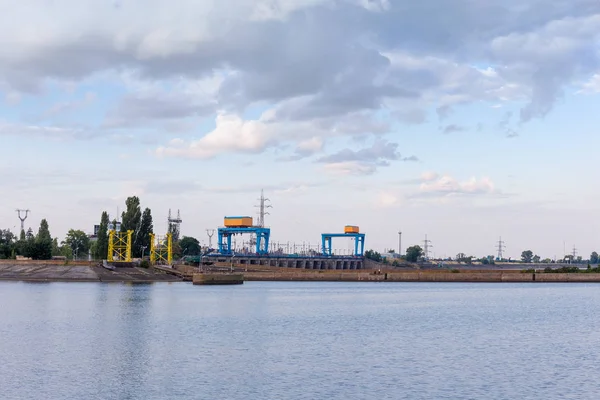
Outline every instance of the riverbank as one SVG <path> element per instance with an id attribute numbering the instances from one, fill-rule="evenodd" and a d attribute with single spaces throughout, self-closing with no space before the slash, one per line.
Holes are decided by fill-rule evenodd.
<path id="1" fill-rule="evenodd" d="M 64 265 L 64 263 L 59 263 L 50 261 L 46 262 L 34 262 L 28 261 L 26 262 L 0 263 L 0 281 L 54 282 L 130 282 L 135 283 L 168 282 L 181 281 L 181 278 L 161 271 L 136 267 L 118 268 L 114 271 L 109 270 L 89 263 L 81 263 L 74 265 Z"/>
<path id="2" fill-rule="evenodd" d="M 564 273 L 524 272 L 517 270 L 421 270 L 405 271 L 390 270 L 334 271 L 276 270 L 270 271 L 252 271 L 244 272 L 245 281 L 361 281 L 384 282 L 600 282 L 600 273 Z"/>
<path id="3" fill-rule="evenodd" d="M 401 270 L 397 269 L 377 270 L 315 270 L 269 267 L 242 268 L 238 266 L 233 268 L 233 272 L 242 273 L 245 281 L 323 281 L 332 282 L 339 281 L 350 282 L 354 281 L 389 282 L 600 282 L 600 273 L 544 273 L 542 269 L 535 272 L 523 272 L 519 270 L 475 270 L 471 269 L 439 270 Z M 54 282 L 135 282 L 141 283 L 162 282 L 179 282 L 190 279 L 198 269 L 190 266 L 181 266 L 174 270 L 167 268 L 118 267 L 113 271 L 104 268 L 92 262 L 80 262 L 73 265 L 55 261 L 33 261 L 21 262 L 2 260 L 0 264 L 0 280 L 9 281 Z"/>

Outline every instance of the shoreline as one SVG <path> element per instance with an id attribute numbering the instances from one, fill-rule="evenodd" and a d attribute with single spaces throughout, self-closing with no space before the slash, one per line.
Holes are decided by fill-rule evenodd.
<path id="1" fill-rule="evenodd" d="M 409 269 L 321 270 L 296 269 L 275 267 L 261 267 L 249 268 L 235 265 L 232 272 L 244 275 L 244 281 L 321 282 L 439 282 L 492 283 L 496 282 L 575 283 L 600 283 L 600 273 L 546 273 L 542 271 L 524 272 L 520 270 L 492 269 L 479 270 L 471 269 L 442 270 L 422 269 Z M 138 267 L 120 267 L 112 271 L 88 262 L 73 265 L 51 262 L 8 262 L 4 260 L 0 264 L 0 281 L 41 283 L 60 282 L 65 283 L 70 282 L 133 283 L 176 282 L 191 281 L 192 274 L 198 273 L 197 267 L 181 266 L 173 269 L 160 267 L 146 269 Z"/>

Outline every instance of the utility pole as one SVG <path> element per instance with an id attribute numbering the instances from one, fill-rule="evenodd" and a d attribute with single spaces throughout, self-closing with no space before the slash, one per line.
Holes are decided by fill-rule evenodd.
<path id="1" fill-rule="evenodd" d="M 168 218 L 168 232 L 172 234 L 173 241 L 178 241 L 180 236 L 180 226 L 182 222 L 181 216 L 180 214 L 180 210 L 177 210 L 177 216 L 176 218 L 172 217 L 171 210 L 172 209 L 169 209 Z"/>
<path id="2" fill-rule="evenodd" d="M 398 232 L 399 236 L 399 240 L 398 255 L 400 257 L 402 256 L 401 243 L 401 238 L 402 232 L 400 231 Z"/>
<path id="3" fill-rule="evenodd" d="M 266 204 L 266 202 L 270 202 L 270 199 L 264 197 L 264 192 L 265 191 L 261 190 L 261 197 L 257 200 L 259 200 L 259 205 L 254 207 L 260 208 L 259 209 L 259 217 L 257 226 L 263 228 L 264 228 L 265 224 L 265 218 L 264 220 L 265 215 L 270 215 L 269 213 L 264 210 L 268 209 L 273 207 L 269 204 Z"/>
<path id="4" fill-rule="evenodd" d="M 209 249 L 212 249 L 212 238 L 215 232 L 215 230 L 213 229 L 207 229 L 207 234 L 209 238 Z"/>
<path id="5" fill-rule="evenodd" d="M 17 209 L 16 211 L 18 214 L 18 218 L 20 219 L 21 223 L 21 231 L 24 231 L 24 225 L 30 211 L 29 209 L 24 210 L 22 209 Z M 23 212 L 25 213 L 24 217 L 20 214 Z"/>
<path id="6" fill-rule="evenodd" d="M 501 236 L 497 244 L 498 260 L 501 261 L 502 261 L 503 257 L 503 250 L 505 249 L 504 240 L 503 242 Z"/>
<path id="7" fill-rule="evenodd" d="M 428 260 L 429 258 L 429 248 L 434 246 L 431 245 L 431 240 L 428 240 L 427 235 L 425 235 L 424 246 L 424 254 L 425 260 Z"/>

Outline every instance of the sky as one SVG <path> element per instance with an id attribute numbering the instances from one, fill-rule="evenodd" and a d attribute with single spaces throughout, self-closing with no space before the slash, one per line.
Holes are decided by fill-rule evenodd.
<path id="1" fill-rule="evenodd" d="M 366 235 L 366 249 L 398 249 L 400 230 L 403 249 L 430 239 L 432 257 L 452 257 L 461 252 L 478 257 L 496 254 L 499 237 L 506 243 L 505 255 L 516 258 L 527 248 L 544 258 L 561 257 L 564 249 L 587 258 L 592 251 L 600 251 L 598 163 L 600 111 L 600 2 L 593 0 L 237 0 L 226 1 L 79 0 L 0 0 L 0 227 L 19 231 L 18 208 L 32 210 L 25 224 L 37 231 L 41 218 L 47 218 L 52 235 L 62 239 L 69 228 L 91 232 L 105 209 L 114 217 L 130 195 L 139 195 L 143 207 L 151 207 L 156 233 L 166 232 L 168 209 L 181 211 L 183 233 L 208 244 L 207 230 L 222 226 L 224 215 L 256 215 L 261 188 L 272 205 L 266 218 L 273 242 L 319 244 L 322 233 L 342 232 L 344 225 L 358 225 Z M 334 242 L 333 249 L 349 249 L 347 238 Z"/>

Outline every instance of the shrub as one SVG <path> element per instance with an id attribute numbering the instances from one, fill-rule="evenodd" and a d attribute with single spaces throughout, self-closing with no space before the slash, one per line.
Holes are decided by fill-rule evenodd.
<path id="1" fill-rule="evenodd" d="M 143 260 L 142 262 L 141 260 L 140 267 L 142 268 L 146 268 L 146 269 L 150 267 L 150 265 L 148 261 L 147 260 Z"/>

